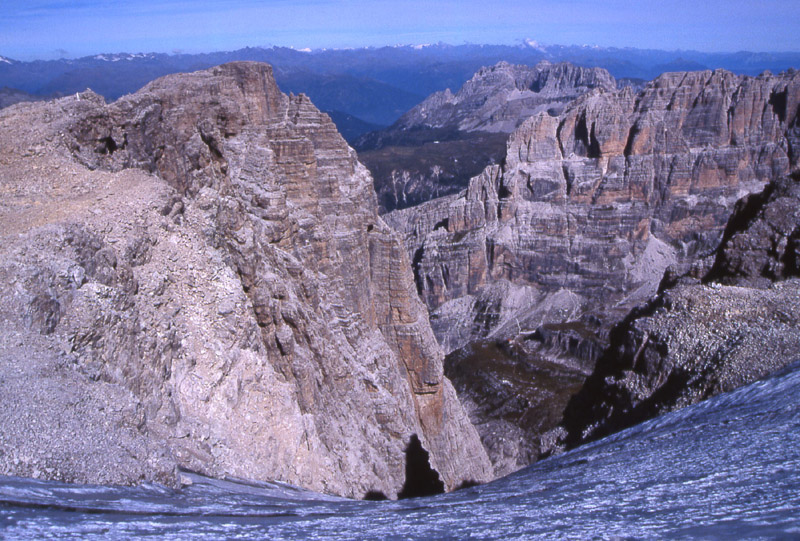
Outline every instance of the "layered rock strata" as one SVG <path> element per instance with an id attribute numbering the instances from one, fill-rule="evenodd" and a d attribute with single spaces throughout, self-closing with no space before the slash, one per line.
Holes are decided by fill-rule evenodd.
<path id="1" fill-rule="evenodd" d="M 395 498 L 406 481 L 405 450 L 416 435 L 447 490 L 492 474 L 484 450 L 442 370 L 442 356 L 416 294 L 404 246 L 378 216 L 371 178 L 330 122 L 306 97 L 281 95 L 266 64 L 234 63 L 195 73 L 164 77 L 110 105 L 90 92 L 44 104 L 18 105 L 1 112 L 2 253 L 3 403 L 13 396 L 17 406 L 0 414 L 0 470 L 6 474 L 29 475 L 83 482 L 136 482 L 145 478 L 174 483 L 175 465 L 213 475 L 282 481 L 356 498 L 375 491 Z"/>
<path id="2" fill-rule="evenodd" d="M 504 157 L 506 134 L 510 133 L 527 118 L 541 112 L 556 116 L 574 99 L 593 89 L 615 90 L 618 84 L 606 70 L 598 68 L 583 68 L 565 62 L 554 64 L 543 60 L 535 66 L 514 65 L 504 62 L 482 68 L 454 94 L 449 89 L 433 94 L 405 114 L 392 127 L 365 135 L 355 143 L 361 158 L 373 174 L 380 205 L 388 210 L 413 206 L 436 197 L 453 193 L 464 188 L 471 177 L 479 173 L 488 164 L 500 163 Z"/>
<path id="3" fill-rule="evenodd" d="M 752 195 L 742 201 L 731 218 L 711 269 L 700 279 L 694 276 L 668 277 L 664 291 L 648 303 L 638 308 L 613 330 L 610 346 L 599 360 L 595 371 L 567 407 L 561 435 L 564 444 L 576 445 L 757 380 L 797 360 L 800 350 L 800 270 L 797 266 L 798 250 L 796 243 L 800 230 L 800 175 L 794 179 L 782 179 L 770 184 L 764 192 Z"/>
<path id="4" fill-rule="evenodd" d="M 509 139 L 505 164 L 487 168 L 463 193 L 385 215 L 387 222 L 403 234 L 414 269 L 417 289 L 430 310 L 434 331 L 445 350 L 456 352 L 478 339 L 513 344 L 528 363 L 553 362 L 572 368 L 574 378 L 586 378 L 608 341 L 608 331 L 633 307 L 654 295 L 667 267 L 680 276 L 710 254 L 718 244 L 736 201 L 797 167 L 800 144 L 800 74 L 792 71 L 776 76 L 743 77 L 721 71 L 664 74 L 636 95 L 629 87 L 615 92 L 595 90 L 574 101 L 558 118 L 542 114 L 527 119 Z M 498 408 L 481 400 L 467 408 L 483 413 L 472 418 L 482 427 L 492 419 Z M 510 398 L 523 392 L 511 383 L 507 393 Z M 455 381 L 458 388 L 476 383 Z"/>

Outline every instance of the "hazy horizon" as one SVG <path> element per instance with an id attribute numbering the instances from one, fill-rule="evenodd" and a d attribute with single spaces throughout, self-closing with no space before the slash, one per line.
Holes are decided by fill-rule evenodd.
<path id="1" fill-rule="evenodd" d="M 499 7 L 479 0 L 445 1 L 429 4 L 420 0 L 379 1 L 347 0 L 274 0 L 270 1 L 236 0 L 225 2 L 173 0 L 144 0 L 111 6 L 99 0 L 32 0 L 8 2 L 0 16 L 0 55 L 19 60 L 69 58 L 118 53 L 195 53 L 234 50 L 249 46 L 258 47 L 282 46 L 297 49 L 339 49 L 439 43 L 460 44 L 515 45 L 531 39 L 544 44 L 709 52 L 800 52 L 800 39 L 794 24 L 800 17 L 800 3 L 792 5 L 778 0 L 765 0 L 757 5 L 741 0 L 696 2 L 687 0 L 641 1 L 610 0 L 600 3 L 587 0 L 508 2 Z"/>

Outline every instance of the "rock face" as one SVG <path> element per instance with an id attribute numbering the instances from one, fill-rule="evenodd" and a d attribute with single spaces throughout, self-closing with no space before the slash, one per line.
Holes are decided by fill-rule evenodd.
<path id="1" fill-rule="evenodd" d="M 438 336 L 448 352 L 476 337 L 519 332 L 515 325 L 535 330 L 540 320 L 556 320 L 556 316 L 537 314 L 536 325 L 527 324 L 531 306 L 541 305 L 539 297 L 546 295 L 567 313 L 602 298 L 604 307 L 626 298 L 652 296 L 668 264 L 681 269 L 716 247 L 735 202 L 748 193 L 759 191 L 770 180 L 787 174 L 797 161 L 800 73 L 750 78 L 721 71 L 662 75 L 637 96 L 627 88 L 617 92 L 595 91 L 579 99 L 560 118 L 541 114 L 527 120 L 509 139 L 505 165 L 486 168 L 463 193 L 386 215 L 388 222 L 404 235 L 414 269 L 419 293 L 439 321 L 466 306 L 481 318 L 469 318 L 467 330 L 439 325 Z M 486 314 L 490 301 L 498 305 Z"/>
<path id="2" fill-rule="evenodd" d="M 412 206 L 436 197 L 456 192 L 464 188 L 469 178 L 479 173 L 487 165 L 501 162 L 504 157 L 506 134 L 510 133 L 529 117 L 542 112 L 557 116 L 569 102 L 593 89 L 616 90 L 617 83 L 608 72 L 599 68 L 583 68 L 564 62 L 556 64 L 543 61 L 533 67 L 500 62 L 494 66 L 482 68 L 454 94 L 449 89 L 435 93 L 405 114 L 390 128 L 363 136 L 355 144 L 361 158 L 373 174 L 380 204 L 387 210 Z M 407 157 L 403 149 L 413 146 L 413 153 Z"/>
<path id="3" fill-rule="evenodd" d="M 596 370 L 566 409 L 564 423 L 565 444 L 572 445 L 619 430 L 660 414 L 692 404 L 716 394 L 728 391 L 756 380 L 796 360 L 800 351 L 800 274 L 795 264 L 797 253 L 795 240 L 800 232 L 800 179 L 799 175 L 795 180 L 781 179 L 769 185 L 764 192 L 750 196 L 739 205 L 731 219 L 710 271 L 701 281 L 688 275 L 674 280 L 656 298 L 631 313 L 611 334 L 611 345 L 598 362 Z"/>
<path id="4" fill-rule="evenodd" d="M 434 93 L 399 119 L 392 129 L 408 130 L 422 127 L 439 129 L 454 128 L 460 131 L 478 131 L 510 133 L 529 117 L 545 111 L 556 117 L 569 102 L 595 88 L 600 88 L 610 91 L 617 90 L 616 80 L 604 69 L 579 67 L 567 62 L 553 64 L 547 61 L 543 61 L 532 67 L 501 62 L 493 66 L 482 68 L 454 94 L 450 90 Z"/>
<path id="5" fill-rule="evenodd" d="M 453 352 L 476 340 L 511 341 L 536 365 L 538 357 L 573 368 L 576 377 L 590 373 L 595 360 L 608 342 L 608 331 L 633 307 L 654 295 L 668 266 L 678 275 L 684 274 L 716 248 L 736 201 L 797 167 L 800 144 L 800 74 L 792 71 L 776 76 L 742 77 L 722 71 L 664 74 L 636 95 L 629 87 L 612 93 L 598 88 L 575 101 L 557 118 L 542 113 L 527 120 L 510 136 L 505 164 L 487 168 L 463 193 L 385 215 L 386 221 L 404 235 L 415 273 L 417 289 L 431 312 L 433 329 L 446 351 Z M 467 406 L 484 412 L 479 425 L 493 417 L 492 406 Z M 509 396 L 519 393 L 512 384 Z"/>
<path id="6" fill-rule="evenodd" d="M 416 436 L 448 491 L 466 481 L 486 481 L 492 472 L 479 440 L 442 371 L 442 355 L 418 298 L 404 248 L 377 214 L 370 176 L 335 130 L 334 124 L 305 98 L 281 95 L 266 64 L 233 63 L 197 73 L 167 76 L 110 105 L 89 92 L 45 104 L 18 105 L 1 112 L 2 246 L 2 396 L 19 399 L 18 408 L 0 413 L 0 470 L 6 474 L 31 475 L 85 482 L 135 482 L 142 479 L 173 480 L 176 465 L 211 475 L 283 481 L 354 498 L 377 492 L 394 498 L 408 480 L 404 451 Z"/>

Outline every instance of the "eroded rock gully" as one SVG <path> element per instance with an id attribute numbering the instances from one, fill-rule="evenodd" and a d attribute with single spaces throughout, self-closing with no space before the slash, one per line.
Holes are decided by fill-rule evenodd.
<path id="1" fill-rule="evenodd" d="M 387 222 L 404 236 L 418 291 L 430 310 L 433 329 L 445 350 L 450 353 L 446 366 L 489 451 L 498 474 L 512 471 L 552 446 L 557 437 L 543 426 L 528 423 L 527 404 L 541 404 L 551 421 L 562 416 L 569 394 L 541 388 L 533 398 L 526 374 L 544 370 L 575 390 L 594 369 L 595 361 L 609 343 L 609 330 L 635 306 L 653 297 L 668 267 L 675 276 L 706 273 L 736 201 L 796 169 L 800 155 L 800 73 L 744 77 L 720 70 L 663 74 L 637 93 L 628 87 L 618 91 L 596 89 L 577 99 L 558 117 L 541 114 L 529 118 L 509 137 L 505 164 L 488 167 L 464 192 L 384 215 Z M 514 377 L 504 377 L 509 366 L 514 366 Z M 480 369 L 460 370 L 463 363 Z M 782 266 L 795 265 L 792 255 Z M 481 362 L 499 356 L 503 362 Z"/>
<path id="2" fill-rule="evenodd" d="M 167 76 L 110 105 L 90 91 L 47 103 L 18 105 L 0 112 L 0 181 L 3 195 L 2 220 L 0 391 L 5 406 L 0 414 L 0 469 L 1 473 L 88 482 L 131 483 L 150 478 L 174 485 L 176 465 L 211 475 L 283 481 L 330 493 L 359 497 L 369 493 L 396 497 L 405 482 L 405 448 L 417 437 L 446 489 L 491 477 L 490 461 L 442 369 L 442 356 L 418 297 L 403 245 L 378 216 L 370 177 L 332 125 L 305 97 L 280 94 L 268 65 L 237 62 L 197 73 Z"/>

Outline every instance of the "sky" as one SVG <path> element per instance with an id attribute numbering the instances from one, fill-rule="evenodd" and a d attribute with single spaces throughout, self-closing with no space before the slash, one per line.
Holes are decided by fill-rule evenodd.
<path id="1" fill-rule="evenodd" d="M 312 49 L 435 43 L 442 42 L 456 45 L 466 43 L 517 44 L 528 38 L 546 44 L 649 48 L 670 50 L 687 49 L 712 52 L 755 51 L 800 51 L 800 0 L 789 0 L 507 0 L 501 3 L 484 0 L 213 0 L 120 0 L 113 2 L 94 0 L 0 0 L 0 55 L 20 60 L 80 57 L 99 53 L 140 52 L 190 53 L 232 50 L 247 46 L 283 46 Z"/>

